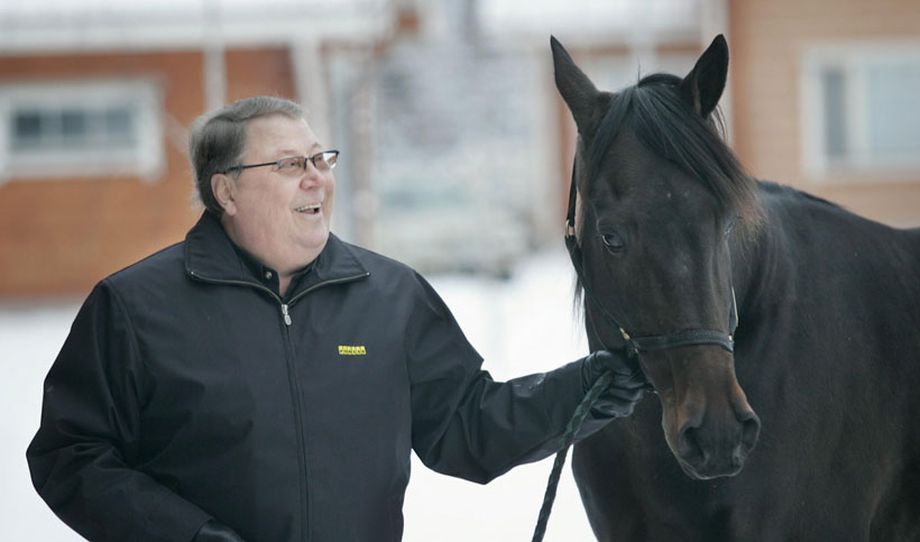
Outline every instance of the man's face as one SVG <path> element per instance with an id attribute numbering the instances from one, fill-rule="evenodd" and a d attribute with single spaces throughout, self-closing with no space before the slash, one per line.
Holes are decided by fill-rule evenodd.
<path id="1" fill-rule="evenodd" d="M 272 166 L 243 169 L 234 183 L 233 200 L 225 209 L 224 223 L 235 242 L 268 265 L 282 272 L 291 271 L 287 267 L 305 265 L 314 259 L 325 245 L 328 239 L 335 184 L 335 179 L 331 170 L 320 171 L 308 160 L 306 169 L 290 176 L 279 172 Z M 248 123 L 246 145 L 241 164 L 257 164 L 294 156 L 311 156 L 324 149 L 305 120 L 289 118 L 280 114 L 254 119 Z"/>

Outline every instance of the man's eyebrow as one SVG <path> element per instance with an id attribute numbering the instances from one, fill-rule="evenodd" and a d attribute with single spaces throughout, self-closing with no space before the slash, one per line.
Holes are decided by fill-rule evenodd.
<path id="1" fill-rule="evenodd" d="M 301 151 L 290 148 L 286 148 L 279 150 L 276 154 L 283 157 L 294 156 L 299 156 Z M 323 149 L 322 145 L 317 141 L 308 148 L 308 155 L 313 153 L 315 151 L 321 150 Z"/>

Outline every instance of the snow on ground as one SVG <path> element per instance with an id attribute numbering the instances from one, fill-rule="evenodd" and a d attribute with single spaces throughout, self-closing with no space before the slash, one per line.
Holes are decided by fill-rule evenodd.
<path id="1" fill-rule="evenodd" d="M 83 540 L 55 517 L 33 490 L 25 458 L 25 450 L 39 424 L 43 379 L 65 339 L 79 304 L 72 302 L 58 305 L 43 304 L 35 306 L 20 305 L 0 307 L 0 403 L 0 472 L 0 539 L 50 542 Z"/>
<path id="2" fill-rule="evenodd" d="M 536 255 L 521 264 L 509 282 L 462 276 L 431 276 L 430 281 L 448 304 L 469 339 L 486 360 L 484 366 L 498 380 L 548 370 L 582 356 L 588 349 L 572 309 L 572 270 L 564 251 Z M 42 380 L 64 340 L 78 308 L 77 301 L 54 304 L 0 306 L 0 434 L 4 435 L 0 448 L 0 538 L 7 540 L 73 541 L 81 539 L 54 517 L 32 488 L 23 454 L 39 422 Z M 404 508 L 406 542 L 436 541 L 522 541 L 531 539 L 553 458 L 517 468 L 485 486 L 433 473 L 413 457 L 413 470 Z M 593 540 L 568 464 L 563 473 L 545 541 Z"/>

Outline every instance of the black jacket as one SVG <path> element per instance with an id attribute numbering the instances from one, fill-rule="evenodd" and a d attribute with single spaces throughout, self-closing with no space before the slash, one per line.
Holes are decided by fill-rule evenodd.
<path id="1" fill-rule="evenodd" d="M 206 213 L 185 239 L 101 281 L 86 300 L 58 357 L 46 378 L 41 426 L 27 453 L 34 483 L 39 493 L 64 521 L 90 540 L 189 540 L 210 517 L 233 528 L 249 541 L 393 541 L 401 539 L 403 495 L 409 478 L 410 448 L 433 470 L 483 483 L 519 464 L 555 453 L 565 424 L 583 395 L 579 362 L 554 371 L 496 384 L 480 367 L 482 359 L 468 343 L 446 306 L 424 279 L 400 263 L 343 242 L 333 236 L 312 267 L 283 300 L 253 276 L 214 217 Z"/>

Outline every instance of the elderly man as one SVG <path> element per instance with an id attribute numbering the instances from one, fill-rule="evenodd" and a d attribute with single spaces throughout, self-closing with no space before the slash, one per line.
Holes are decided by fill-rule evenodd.
<path id="1" fill-rule="evenodd" d="M 582 436 L 631 411 L 645 384 L 640 372 L 620 357 L 602 351 L 549 372 L 498 383 L 480 368 L 482 360 L 466 340 L 447 307 L 425 280 L 407 266 L 339 240 L 329 230 L 335 186 L 334 169 L 339 153 L 320 144 L 297 104 L 277 98 L 256 97 L 239 101 L 197 121 L 189 144 L 199 195 L 207 209 L 185 239 L 101 281 L 86 300 L 45 382 L 42 424 L 27 453 L 34 484 L 47 503 L 68 524 L 90 540 L 396 541 L 403 532 L 402 506 L 412 450 L 433 470 L 483 483 L 524 462 L 538 460 L 558 450 L 564 426 L 587 389 L 601 373 L 612 369 L 615 379 Z"/>

